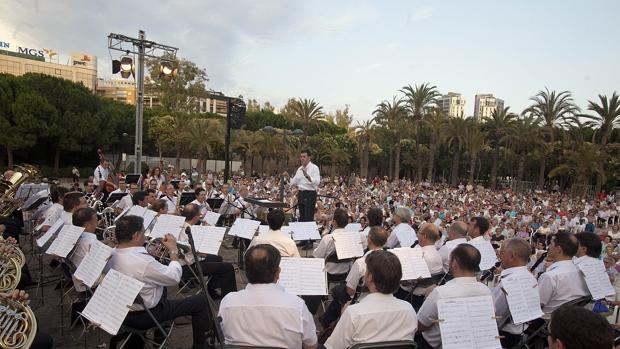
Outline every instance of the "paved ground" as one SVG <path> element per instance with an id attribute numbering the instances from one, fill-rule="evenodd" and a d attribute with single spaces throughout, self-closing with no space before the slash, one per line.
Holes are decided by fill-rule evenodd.
<path id="1" fill-rule="evenodd" d="M 79 323 L 71 329 L 68 316 L 70 299 L 65 298 L 65 306 L 61 308 L 61 291 L 54 289 L 58 282 L 47 282 L 49 283 L 40 289 L 34 288 L 27 289 L 32 299 L 31 306 L 36 315 L 39 328 L 53 336 L 56 348 L 108 348 L 110 336 L 105 332 L 96 328 L 90 328 L 84 332 L 84 327 Z M 191 348 L 191 324 L 188 316 L 181 319 L 173 332 L 169 348 Z M 226 262 L 230 262 L 237 266 L 238 249 L 231 249 L 231 241 L 224 241 L 220 254 Z M 40 276 L 38 258 L 31 253 L 28 241 L 22 241 L 25 252 L 29 257 L 28 265 L 31 270 L 33 278 Z M 43 275 L 47 277 L 56 277 L 60 275 L 60 269 L 52 269 L 49 265 L 49 257 L 43 256 Z M 247 282 L 243 271 L 236 268 L 236 272 L 238 288 L 242 289 Z M 169 289 L 169 294 L 175 294 L 177 289 Z M 301 251 L 302 257 L 306 251 Z"/>

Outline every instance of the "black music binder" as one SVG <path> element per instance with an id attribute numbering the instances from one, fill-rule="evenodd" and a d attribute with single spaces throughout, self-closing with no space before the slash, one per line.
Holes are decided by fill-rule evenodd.
<path id="1" fill-rule="evenodd" d="M 196 199 L 196 196 L 194 192 L 183 192 L 181 195 L 180 201 L 180 205 L 183 206 L 184 206 L 190 203 Z"/>
<path id="2" fill-rule="evenodd" d="M 215 211 L 215 210 L 220 208 L 224 201 L 224 199 L 220 198 L 207 198 L 206 200 L 209 205 L 211 208 L 211 209 Z"/>
<path id="3" fill-rule="evenodd" d="M 119 200 L 125 196 L 129 194 L 127 193 L 112 193 L 114 194 L 110 194 L 110 195 L 106 201 L 106 203 L 113 203 Z"/>

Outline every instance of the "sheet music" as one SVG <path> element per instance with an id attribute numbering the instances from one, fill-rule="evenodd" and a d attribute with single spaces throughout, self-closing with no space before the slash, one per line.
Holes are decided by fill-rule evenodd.
<path id="1" fill-rule="evenodd" d="M 205 221 L 210 225 L 215 227 L 221 215 L 218 213 L 210 211 L 207 211 L 203 219 Z"/>
<path id="2" fill-rule="evenodd" d="M 493 247 L 489 241 L 485 240 L 481 240 L 473 241 L 474 240 L 467 242 L 473 246 L 477 248 L 481 255 L 481 261 L 479 265 L 480 270 L 487 270 L 494 266 L 497 261 L 497 256 Z"/>
<path id="3" fill-rule="evenodd" d="M 153 221 L 157 216 L 157 212 L 153 211 L 154 210 L 145 209 L 143 216 L 143 228 L 146 230 L 151 225 Z"/>
<path id="4" fill-rule="evenodd" d="M 402 247 L 388 250 L 393 253 L 399 258 L 402 268 L 402 276 L 401 280 L 415 280 L 419 278 L 430 278 L 431 276 L 427 263 L 423 258 L 423 253 L 422 249 L 406 247 Z"/>
<path id="5" fill-rule="evenodd" d="M 541 309 L 540 302 L 539 291 L 537 287 L 537 282 L 533 275 L 527 272 L 517 272 L 501 278 L 501 286 L 505 292 L 508 305 L 512 319 L 513 324 L 520 324 L 540 317 L 544 314 Z"/>
<path id="6" fill-rule="evenodd" d="M 82 315 L 93 323 L 112 335 L 116 335 L 137 295 L 144 285 L 142 282 L 125 275 L 115 270 L 111 269 L 107 274 L 84 309 Z"/>
<path id="7" fill-rule="evenodd" d="M 412 228 L 408 229 L 398 229 L 392 232 L 397 234 L 396 235 L 401 247 L 409 247 L 413 245 L 417 240 L 417 236 Z"/>
<path id="8" fill-rule="evenodd" d="M 325 260 L 321 258 L 285 257 L 281 259 L 280 266 L 281 270 L 278 285 L 284 287 L 287 292 L 297 295 L 327 295 L 327 281 L 325 269 Z"/>
<path id="9" fill-rule="evenodd" d="M 439 323 L 442 345 L 442 349 L 469 349 L 473 348 L 482 349 L 501 349 L 498 329 L 496 324 L 492 296 L 483 296 L 439 299 L 437 303 Z"/>
<path id="10" fill-rule="evenodd" d="M 321 237 L 318 231 L 318 227 L 315 221 L 310 222 L 290 222 L 289 225 L 293 233 L 293 238 L 295 241 L 314 240 L 321 240 Z"/>
<path id="11" fill-rule="evenodd" d="M 597 300 L 602 299 L 606 296 L 615 295 L 615 290 L 610 281 L 605 269 L 603 261 L 591 258 L 588 258 L 576 266 L 580 269 L 584 276 L 587 287 L 591 294 L 593 299 Z"/>
<path id="12" fill-rule="evenodd" d="M 195 245 L 197 252 L 201 253 L 205 253 L 214 255 L 218 254 L 223 239 L 226 232 L 226 227 L 202 226 L 196 225 L 191 226 L 191 230 L 194 240 Z"/>
<path id="13" fill-rule="evenodd" d="M 178 240 L 180 234 L 184 224 L 185 218 L 181 216 L 172 215 L 168 214 L 161 214 L 158 218 L 155 224 L 150 233 L 149 237 L 152 239 L 159 238 L 163 238 L 167 234 L 171 234 Z"/>
<path id="14" fill-rule="evenodd" d="M 466 242 L 462 242 L 454 240 L 448 240 L 445 245 L 447 247 L 451 250 L 453 249 L 457 246 L 463 243 L 467 243 Z"/>
<path id="15" fill-rule="evenodd" d="M 237 218 L 230 229 L 227 235 L 236 236 L 250 240 L 254 237 L 256 231 L 260 224 L 260 221 L 243 218 Z"/>
<path id="16" fill-rule="evenodd" d="M 16 198 L 20 198 L 27 199 L 34 193 L 37 193 L 44 190 L 49 190 L 49 184 L 47 183 L 25 183 L 21 185 L 20 185 L 15 195 Z"/>
<path id="17" fill-rule="evenodd" d="M 84 227 L 79 227 L 72 225 L 64 225 L 59 232 L 57 236 L 52 243 L 46 252 L 48 254 L 54 255 L 59 257 L 66 258 L 71 251 L 74 247 L 81 235 L 84 230 Z"/>
<path id="18" fill-rule="evenodd" d="M 362 230 L 362 225 L 359 223 L 350 223 L 345 226 L 344 231 L 351 232 L 358 232 Z"/>
<path id="19" fill-rule="evenodd" d="M 338 258 L 339 259 L 345 259 L 363 256 L 364 253 L 359 231 L 345 231 L 343 232 L 339 232 L 332 234 Z"/>
<path id="20" fill-rule="evenodd" d="M 58 230 L 63 226 L 64 222 L 60 217 L 47 231 L 47 232 L 40 237 L 38 238 L 36 242 L 39 247 L 43 247 Z"/>
<path id="21" fill-rule="evenodd" d="M 110 247 L 99 241 L 94 241 L 90 246 L 89 250 L 74 273 L 74 277 L 79 280 L 88 287 L 92 288 L 101 275 L 104 268 L 112 253 L 113 249 Z"/>

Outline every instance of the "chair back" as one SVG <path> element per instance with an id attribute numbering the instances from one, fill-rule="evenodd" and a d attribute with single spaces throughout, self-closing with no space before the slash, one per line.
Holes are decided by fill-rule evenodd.
<path id="1" fill-rule="evenodd" d="M 352 346 L 348 349 L 417 349 L 417 346 L 415 342 L 408 340 L 401 341 L 391 341 L 372 343 L 359 343 Z"/>

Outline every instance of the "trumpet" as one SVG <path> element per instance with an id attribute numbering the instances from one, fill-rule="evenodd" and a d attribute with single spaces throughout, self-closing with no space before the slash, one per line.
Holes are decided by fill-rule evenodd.
<path id="1" fill-rule="evenodd" d="M 163 243 L 163 239 L 161 238 L 150 239 L 145 248 L 150 255 L 157 259 L 161 262 L 170 262 L 170 254 L 168 249 Z M 191 249 L 190 246 L 184 243 L 177 241 L 176 243 L 179 254 L 179 259 L 185 259 L 185 254 L 189 253 Z"/>

